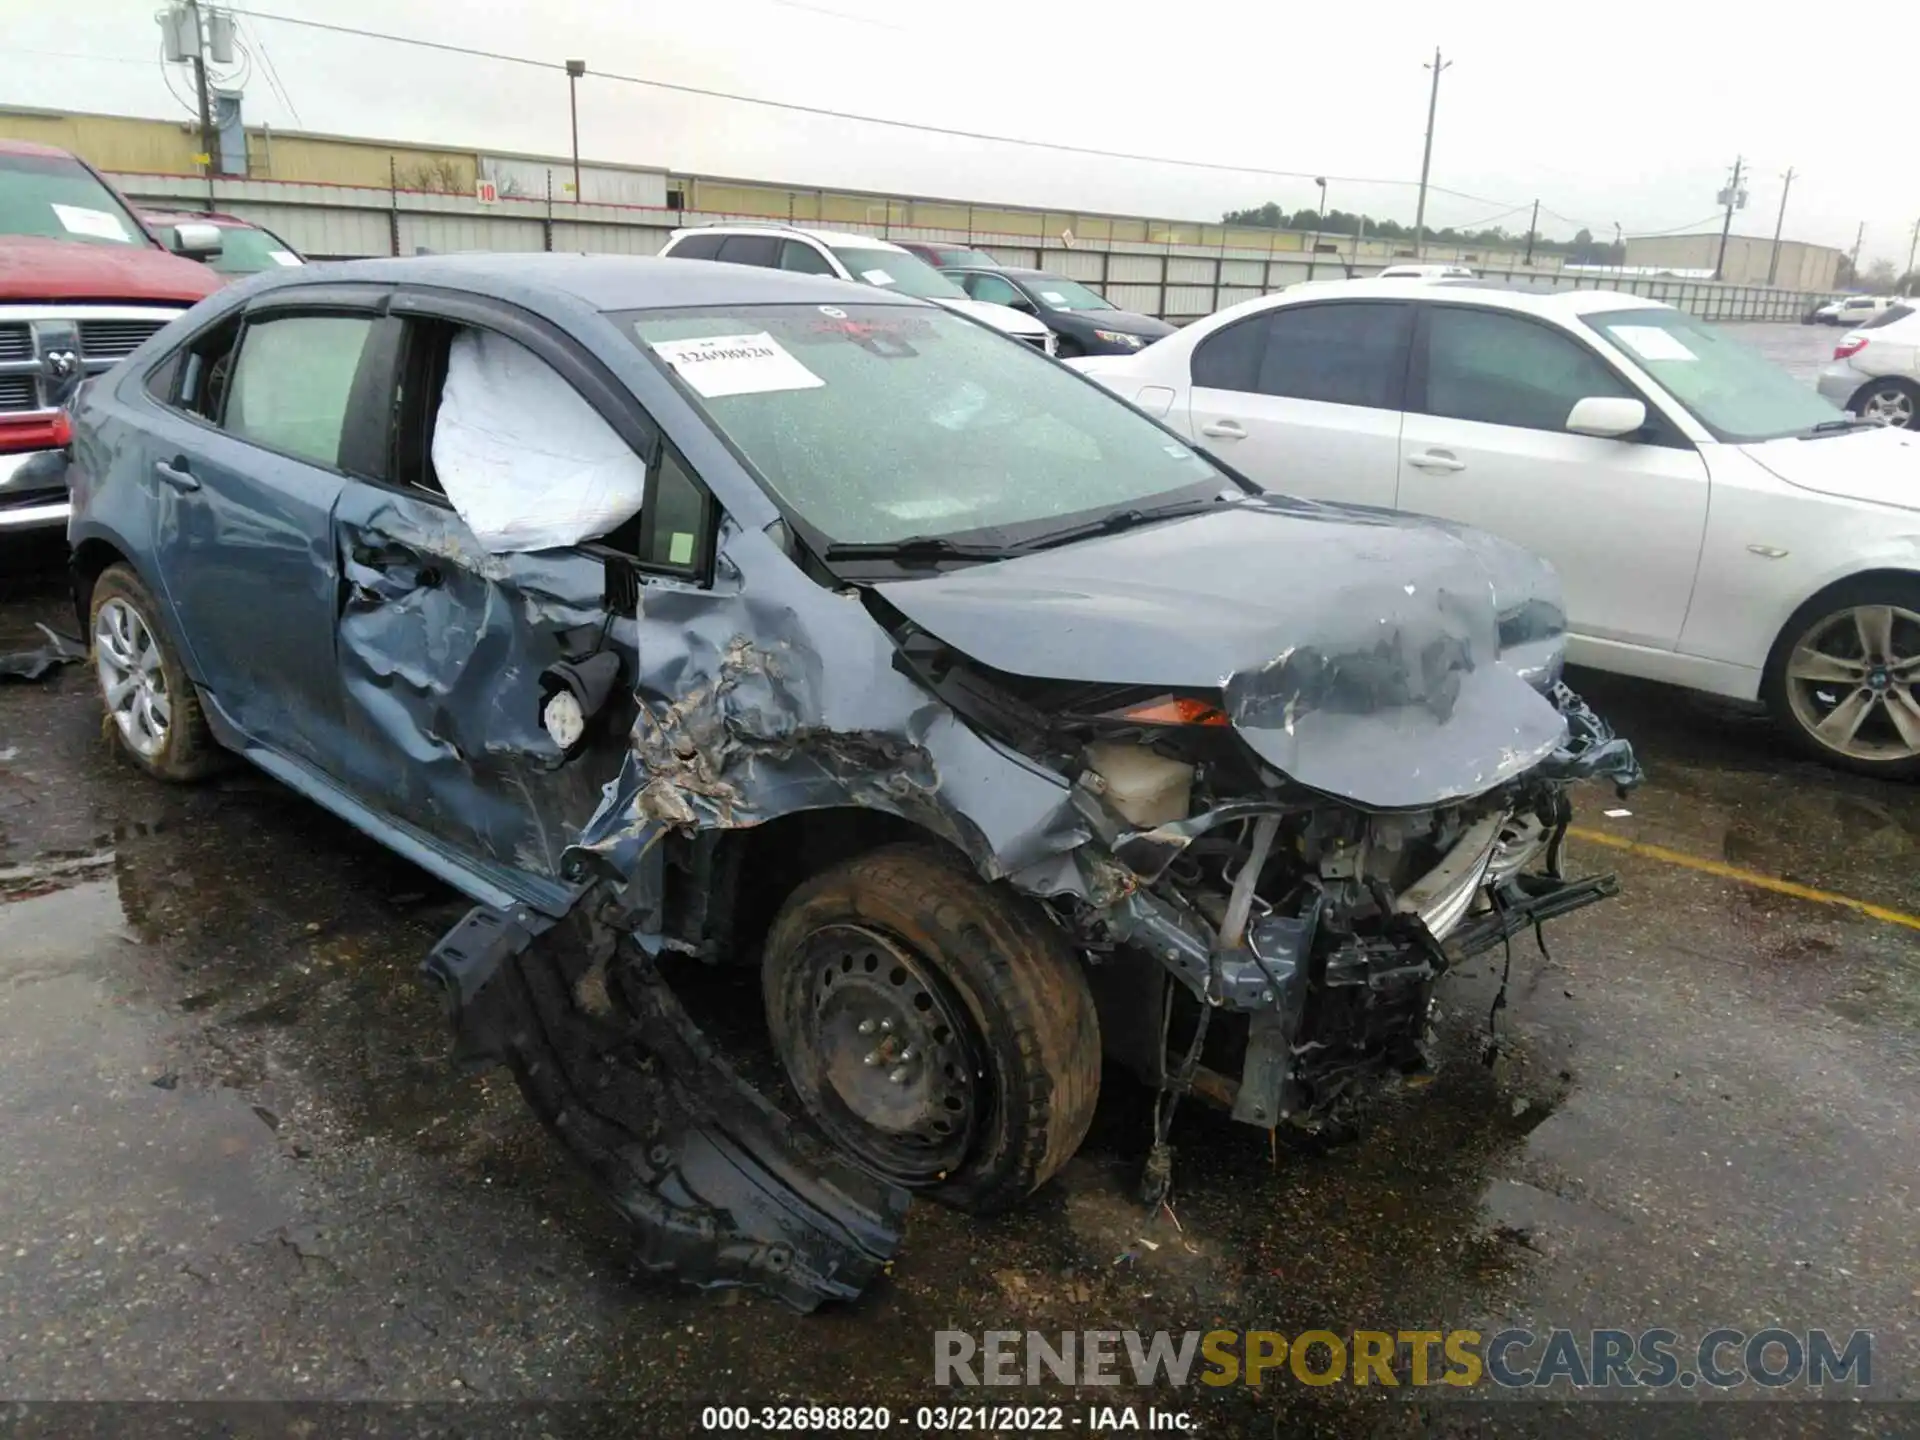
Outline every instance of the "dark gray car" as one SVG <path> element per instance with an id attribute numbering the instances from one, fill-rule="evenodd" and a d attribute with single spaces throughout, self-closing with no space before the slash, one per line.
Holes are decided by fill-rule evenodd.
<path id="1" fill-rule="evenodd" d="M 911 1193 L 982 1212 L 1018 1203 L 1075 1152 L 1094 1111 L 1103 1051 L 1164 1092 L 1142 1141 L 1149 1195 L 1163 1192 L 1173 1098 L 1195 1090 L 1259 1128 L 1339 1117 L 1380 1077 L 1418 1069 L 1434 983 L 1449 965 L 1613 888 L 1559 874 L 1572 780 L 1636 777 L 1630 750 L 1558 683 L 1562 619 L 1554 576 L 1525 553 L 1473 531 L 1264 495 L 1084 378 L 940 308 L 823 278 L 691 262 L 492 254 L 319 266 L 243 283 L 198 306 L 82 394 L 75 419 L 73 577 L 114 735 L 146 772 L 188 781 L 237 753 L 473 897 L 475 908 L 426 961 L 448 996 L 462 1057 L 511 1066 L 528 1098 L 633 1224 L 643 1264 L 697 1284 L 755 1284 L 801 1307 L 856 1294 L 892 1256 Z M 768 1035 L 804 1119 L 790 1119 L 722 1060 L 673 987 L 700 966 L 758 966 Z"/>
<path id="2" fill-rule="evenodd" d="M 1119 309 L 1092 287 L 1053 272 L 1015 267 L 968 264 L 945 265 L 942 271 L 961 285 L 971 299 L 1005 306 L 1036 316 L 1055 333 L 1059 357 L 1131 354 L 1178 328 L 1159 318 Z"/>

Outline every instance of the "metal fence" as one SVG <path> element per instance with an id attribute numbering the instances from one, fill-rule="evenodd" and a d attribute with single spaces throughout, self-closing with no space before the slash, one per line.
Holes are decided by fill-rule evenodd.
<path id="1" fill-rule="evenodd" d="M 467 251 L 567 251 L 647 255 L 658 253 L 676 227 L 733 220 L 785 223 L 785 217 L 669 210 L 658 207 L 503 197 L 486 205 L 466 195 L 248 179 L 208 181 L 196 177 L 120 174 L 113 177 L 135 201 L 160 208 L 218 208 L 269 227 L 304 254 L 327 258 Z M 1045 268 L 1098 287 L 1116 306 L 1182 323 L 1304 281 L 1371 275 L 1393 261 L 1285 249 L 1278 231 L 1272 249 L 1210 248 L 1174 243 L 1087 240 L 1071 244 L 1034 237 L 848 221 L 829 228 L 984 248 L 1004 264 Z M 1478 274 L 1508 286 L 1544 292 L 1577 288 L 1612 289 L 1656 299 L 1708 320 L 1798 320 L 1828 295 L 1666 276 L 1569 274 L 1550 269 L 1481 265 Z"/>

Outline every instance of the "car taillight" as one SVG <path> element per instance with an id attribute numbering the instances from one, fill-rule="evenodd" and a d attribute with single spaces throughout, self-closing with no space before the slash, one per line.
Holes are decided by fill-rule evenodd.
<path id="1" fill-rule="evenodd" d="M 63 410 L 20 420 L 10 421 L 0 420 L 0 454 L 63 449 L 72 442 L 71 417 Z"/>
<path id="2" fill-rule="evenodd" d="M 1864 337 L 1850 337 L 1836 346 L 1833 352 L 1833 360 L 1845 359 L 1858 353 L 1867 346 L 1868 340 Z"/>

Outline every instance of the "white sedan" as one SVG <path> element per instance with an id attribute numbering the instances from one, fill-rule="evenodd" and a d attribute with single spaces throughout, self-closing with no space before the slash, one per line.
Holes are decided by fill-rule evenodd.
<path id="1" fill-rule="evenodd" d="M 1296 495 L 1425 513 L 1468 523 L 1523 544 L 1557 564 L 1566 589 L 1571 662 L 1738 698 L 1761 698 L 1810 753 L 1871 774 L 1920 775 L 1920 434 L 1852 418 L 1728 335 L 1663 304 L 1609 291 L 1527 294 L 1464 283 L 1367 279 L 1258 298 L 1195 323 L 1135 355 L 1070 362 L 1264 486 Z"/>
<path id="2" fill-rule="evenodd" d="M 1845 336 L 1834 349 L 1832 362 L 1822 370 L 1816 384 L 1821 394 L 1853 413 L 1909 429 L 1920 428 L 1920 302 L 1903 300 Z"/>

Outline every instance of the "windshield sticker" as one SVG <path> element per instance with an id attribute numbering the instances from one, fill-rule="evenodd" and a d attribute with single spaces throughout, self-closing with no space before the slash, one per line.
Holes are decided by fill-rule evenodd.
<path id="1" fill-rule="evenodd" d="M 1643 359 L 1654 361 L 1691 361 L 1699 359 L 1680 339 L 1665 329 L 1653 326 L 1623 326 L 1610 327 L 1613 337 Z"/>
<path id="2" fill-rule="evenodd" d="M 669 564 L 686 565 L 693 561 L 694 535 L 690 532 L 674 531 L 671 536 L 669 547 Z"/>
<path id="3" fill-rule="evenodd" d="M 110 212 L 55 203 L 51 207 L 65 230 L 72 234 L 85 235 L 125 242 L 132 238 L 121 220 Z"/>
<path id="4" fill-rule="evenodd" d="M 1058 308 L 1066 308 L 1067 302 L 1064 296 L 1057 292 L 1041 291 L 1042 298 L 1051 305 Z"/>
<path id="5" fill-rule="evenodd" d="M 767 332 L 654 342 L 652 347 L 697 393 L 705 398 L 817 388 L 825 381 L 807 369 Z"/>
<path id="6" fill-rule="evenodd" d="M 877 286 L 889 286 L 897 283 L 894 277 L 885 270 L 876 268 L 862 271 L 861 278 L 870 284 Z"/>
<path id="7" fill-rule="evenodd" d="M 276 249 L 268 251 L 268 258 L 278 265 L 292 267 L 301 266 L 304 262 L 296 255 L 289 251 Z"/>

